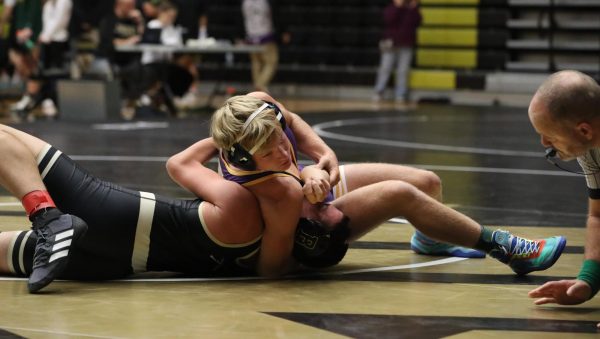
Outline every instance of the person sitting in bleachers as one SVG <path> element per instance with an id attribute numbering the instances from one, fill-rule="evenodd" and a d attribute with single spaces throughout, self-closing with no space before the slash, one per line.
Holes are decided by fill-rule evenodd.
<path id="1" fill-rule="evenodd" d="M 193 80 L 192 72 L 188 69 L 196 65 L 180 64 L 180 59 L 174 59 L 173 52 L 163 51 L 147 51 L 142 52 L 142 72 L 137 74 L 139 78 L 135 76 L 126 80 L 132 82 L 132 86 L 137 92 L 139 106 L 149 106 L 153 109 L 160 110 L 163 104 L 169 112 L 172 116 L 177 113 L 173 101 L 173 96 L 180 97 L 186 93 L 190 87 Z M 142 42 L 149 44 L 159 44 L 163 46 L 183 46 L 183 42 L 181 28 L 174 25 L 178 12 L 177 6 L 168 1 L 162 1 L 157 7 L 157 18 L 147 23 Z"/>
<path id="2" fill-rule="evenodd" d="M 99 32 L 100 22 L 106 17 L 110 16 L 113 10 L 114 4 L 114 0 L 73 0 L 73 7 L 69 31 L 70 31 L 71 43 L 74 54 L 74 62 L 71 76 L 76 80 L 82 76 L 93 77 L 94 73 L 93 65 L 95 52 L 99 44 Z"/>
<path id="3" fill-rule="evenodd" d="M 96 53 L 96 58 L 94 62 L 94 70 L 104 72 L 107 79 L 112 79 L 113 75 L 117 75 L 121 80 L 130 78 L 132 74 L 140 72 L 140 53 L 127 53 L 115 51 L 117 46 L 134 45 L 141 41 L 144 30 L 144 21 L 141 12 L 135 8 L 135 0 L 116 0 L 112 14 L 100 21 L 100 41 Z M 122 115 L 126 117 L 134 116 L 135 102 L 137 98 L 135 89 L 131 87 L 132 81 L 121 81 L 121 84 L 124 100 L 122 107 Z"/>
<path id="4" fill-rule="evenodd" d="M 69 50 L 69 22 L 71 18 L 72 8 L 73 5 L 72 0 L 48 0 L 44 2 L 42 10 L 42 29 L 37 39 L 40 50 L 39 64 L 37 68 L 27 81 L 27 88 L 22 100 L 12 107 L 21 117 L 25 117 L 35 107 L 40 103 L 42 115 L 47 118 L 52 118 L 56 116 L 57 112 L 56 105 L 57 97 L 55 88 L 56 78 L 64 76 L 65 62 L 65 57 Z"/>
<path id="5" fill-rule="evenodd" d="M 41 3 L 39 0 L 27 0 L 21 1 L 12 0 L 4 2 L 4 6 L 11 8 L 11 23 L 9 37 L 9 56 L 11 64 L 14 66 L 17 74 L 23 81 L 27 81 L 30 77 L 36 74 L 38 70 L 39 49 L 37 43 L 39 34 L 42 28 Z M 21 99 L 10 107 L 11 112 L 21 112 L 28 111 L 35 107 L 38 102 L 32 94 L 36 91 L 36 88 L 29 88 L 33 84 L 29 81 L 25 93 Z"/>
<path id="6" fill-rule="evenodd" d="M 116 0 L 113 13 L 103 19 L 100 23 L 100 40 L 96 55 L 98 59 L 106 59 L 117 72 L 139 62 L 139 55 L 134 53 L 121 53 L 116 51 L 115 47 L 122 45 L 132 45 L 137 44 L 141 40 L 144 29 L 144 23 L 142 15 L 135 7 L 135 0 Z"/>

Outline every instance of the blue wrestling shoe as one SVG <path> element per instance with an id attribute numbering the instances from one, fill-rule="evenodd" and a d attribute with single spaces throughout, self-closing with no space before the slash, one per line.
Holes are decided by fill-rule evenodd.
<path id="1" fill-rule="evenodd" d="M 491 256 L 508 265 L 517 275 L 524 275 L 533 271 L 545 270 L 553 265 L 561 255 L 566 245 L 566 238 L 560 236 L 556 236 L 543 239 L 531 240 L 515 236 L 506 231 L 500 230 L 495 230 L 492 235 L 492 241 L 498 247 L 489 252 Z"/>
<path id="2" fill-rule="evenodd" d="M 30 293 L 34 293 L 38 291 L 49 284 L 61 274 L 67 266 L 69 255 L 69 250 L 72 244 L 80 238 L 86 233 L 88 226 L 82 219 L 72 215 L 64 214 L 55 208 L 41 212 L 42 214 L 34 218 L 33 225 L 33 230 L 37 236 L 37 240 L 34 254 L 32 272 L 28 281 L 28 288 Z"/>
<path id="3" fill-rule="evenodd" d="M 470 258 L 483 258 L 487 255 L 484 252 L 476 250 L 458 246 L 451 244 L 441 243 L 429 238 L 417 231 L 411 238 L 411 248 L 415 253 L 436 256 L 446 256 Z"/>

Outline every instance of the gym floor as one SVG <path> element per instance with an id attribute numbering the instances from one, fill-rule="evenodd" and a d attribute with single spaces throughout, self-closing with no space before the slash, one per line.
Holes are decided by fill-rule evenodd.
<path id="1" fill-rule="evenodd" d="M 387 105 L 376 107 L 366 102 L 313 102 L 301 100 L 281 100 L 284 104 L 307 120 L 336 151 L 341 162 L 391 162 L 434 170 L 444 180 L 444 202 L 487 226 L 504 228 L 530 238 L 564 235 L 569 239 L 564 254 L 552 268 L 523 277 L 516 277 L 509 268 L 493 259 L 462 259 L 416 255 L 409 249 L 409 239 L 414 229 L 400 218 L 387 222 L 352 246 L 347 256 L 337 267 L 314 274 L 277 280 L 247 279 L 183 279 L 153 275 L 130 280 L 103 282 L 56 281 L 38 295 L 27 294 L 26 280 L 0 276 L 0 337 L 62 338 L 67 337 L 115 338 L 146 337 L 257 338 L 357 337 L 362 338 L 554 338 L 597 338 L 596 323 L 600 321 L 600 297 L 578 306 L 535 306 L 527 296 L 528 291 L 548 280 L 567 279 L 575 276 L 583 259 L 584 231 L 587 202 L 584 177 L 558 170 L 544 160 L 539 138 L 529 125 L 526 108 L 486 107 L 461 107 L 446 105 L 425 105 L 399 110 Z M 208 134 L 209 114 L 197 114 L 184 119 L 110 123 L 38 122 L 12 125 L 44 139 L 63 151 L 97 176 L 134 189 L 181 197 L 191 197 L 168 178 L 163 165 L 168 157 Z M 17 200 L 0 190 L 0 231 L 29 228 L 29 224 Z"/>

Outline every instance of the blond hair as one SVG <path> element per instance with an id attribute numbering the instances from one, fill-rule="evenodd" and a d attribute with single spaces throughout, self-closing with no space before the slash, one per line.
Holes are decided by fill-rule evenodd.
<path id="1" fill-rule="evenodd" d="M 222 107 L 215 111 L 212 117 L 210 133 L 216 145 L 223 150 L 229 150 L 235 143 L 239 143 L 244 149 L 249 150 L 261 143 L 258 147 L 259 152 L 270 136 L 280 125 L 273 108 L 267 108 L 262 111 L 251 120 L 244 129 L 244 126 L 249 116 L 263 105 L 264 101 L 254 97 L 245 95 L 246 96 L 235 96 L 228 99 Z"/>

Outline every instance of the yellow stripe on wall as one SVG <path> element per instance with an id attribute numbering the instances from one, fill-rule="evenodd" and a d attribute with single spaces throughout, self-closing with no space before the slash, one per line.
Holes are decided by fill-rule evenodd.
<path id="1" fill-rule="evenodd" d="M 478 10 L 474 8 L 422 8 L 421 11 L 423 18 L 422 24 L 426 26 L 472 26 L 474 27 L 478 25 Z"/>
<path id="2" fill-rule="evenodd" d="M 441 67 L 464 68 L 475 68 L 477 65 L 477 54 L 476 50 L 456 50 L 434 49 L 428 49 L 418 48 L 416 55 L 416 62 L 419 67 Z"/>
<path id="3" fill-rule="evenodd" d="M 456 88 L 456 73 L 452 71 L 424 70 L 412 70 L 410 74 L 410 88 L 417 89 L 448 90 L 452 90 Z"/>
<path id="4" fill-rule="evenodd" d="M 432 28 L 422 27 L 418 29 L 417 36 L 418 46 L 449 46 L 472 47 L 477 47 L 478 32 L 476 29 L 444 28 Z"/>

